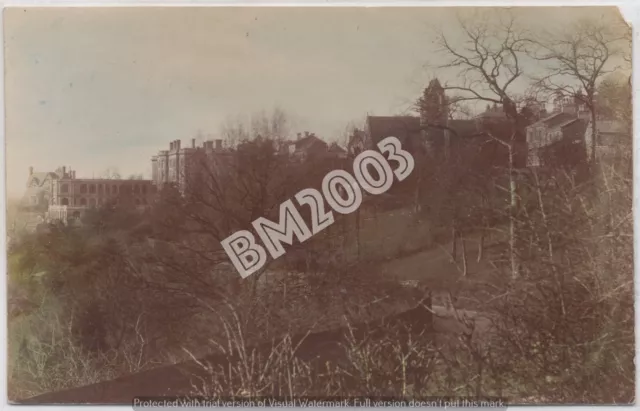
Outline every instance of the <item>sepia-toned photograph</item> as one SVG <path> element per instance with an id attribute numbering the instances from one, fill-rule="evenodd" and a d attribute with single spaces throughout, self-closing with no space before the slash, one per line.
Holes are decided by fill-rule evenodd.
<path id="1" fill-rule="evenodd" d="M 123 404 L 137 409 L 164 406 L 257 406 L 480 407 L 505 408 L 512 405 L 635 404 L 634 271 L 632 196 L 632 27 L 617 7 L 246 7 L 11 7 L 3 9 L 6 170 L 7 391 L 9 404 Z"/>

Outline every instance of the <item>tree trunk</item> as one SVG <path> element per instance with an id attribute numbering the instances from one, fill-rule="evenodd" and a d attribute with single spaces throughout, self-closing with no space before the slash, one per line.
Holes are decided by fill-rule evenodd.
<path id="1" fill-rule="evenodd" d="M 518 266 L 516 254 L 516 210 L 517 204 L 515 175 L 514 166 L 513 141 L 508 147 L 509 151 L 509 177 L 510 205 L 509 210 L 510 232 L 509 237 L 511 272 L 512 278 L 515 279 L 519 277 Z"/>
<path id="2" fill-rule="evenodd" d="M 355 229 L 356 233 L 356 241 L 357 257 L 357 261 L 361 260 L 360 259 L 360 226 L 361 220 L 360 222 L 361 216 L 361 212 L 359 207 L 356 211 L 355 215 L 356 219 L 356 225 Z"/>
<path id="3" fill-rule="evenodd" d="M 461 240 L 462 248 L 462 252 L 463 272 L 463 276 L 467 276 L 468 269 L 467 264 L 466 248 L 465 243 L 465 239 L 463 238 Z"/>
<path id="4" fill-rule="evenodd" d="M 592 137 L 590 151 L 590 161 L 593 167 L 596 163 L 596 155 L 597 139 L 597 135 L 596 114 L 595 109 L 592 105 L 591 110 L 591 131 Z"/>
<path id="5" fill-rule="evenodd" d="M 451 252 L 451 256 L 452 262 L 456 262 L 457 250 L 457 231 L 454 223 L 454 225 L 452 228 L 452 239 Z"/>
<path id="6" fill-rule="evenodd" d="M 483 256 L 484 241 L 485 237 L 485 234 L 484 227 L 481 231 L 481 235 L 479 243 L 479 247 L 477 257 L 477 262 L 479 262 L 482 260 Z"/>

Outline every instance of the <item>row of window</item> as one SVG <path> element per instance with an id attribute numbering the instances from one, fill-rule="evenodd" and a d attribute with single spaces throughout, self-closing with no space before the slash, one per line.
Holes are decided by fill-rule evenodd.
<path id="1" fill-rule="evenodd" d="M 116 185 L 110 184 L 80 184 L 80 193 L 83 194 L 89 193 L 90 194 L 110 194 L 116 194 L 120 191 L 125 187 L 132 187 L 133 193 L 138 194 L 147 194 L 148 186 L 147 184 L 133 184 L 135 185 L 125 184 Z M 69 184 L 62 184 L 60 188 L 60 193 L 69 193 Z"/>
<path id="2" fill-rule="evenodd" d="M 64 205 L 68 206 L 72 205 L 81 206 L 94 206 L 106 204 L 108 200 L 100 198 L 99 199 L 91 198 L 88 199 L 84 198 L 79 198 L 73 199 L 73 204 L 71 204 L 71 200 L 66 197 L 60 198 L 60 205 Z M 134 205 L 148 205 L 148 201 L 145 198 L 141 199 L 134 199 Z M 115 201 L 116 205 L 119 201 L 116 197 Z"/>

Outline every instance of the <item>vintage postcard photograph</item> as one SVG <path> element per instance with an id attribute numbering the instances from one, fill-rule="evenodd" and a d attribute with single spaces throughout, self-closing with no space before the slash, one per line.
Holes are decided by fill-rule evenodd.
<path id="1" fill-rule="evenodd" d="M 147 408 L 163 406 L 233 406 L 506 407 L 511 405 L 630 404 L 635 402 L 632 180 L 632 27 L 616 7 L 251 7 L 9 7 L 4 10 L 6 169 L 7 393 L 11 404 L 111 404 Z"/>

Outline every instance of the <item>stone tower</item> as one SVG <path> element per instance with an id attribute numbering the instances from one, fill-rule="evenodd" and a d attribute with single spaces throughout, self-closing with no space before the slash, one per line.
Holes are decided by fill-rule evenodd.
<path id="1" fill-rule="evenodd" d="M 448 122 L 448 106 L 445 92 L 438 79 L 433 79 L 425 89 L 422 97 L 420 101 L 420 122 L 422 129 L 422 135 L 432 153 L 437 155 L 441 153 L 447 155 L 449 143 L 449 132 L 437 126 L 447 126 Z"/>

